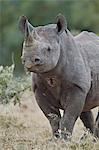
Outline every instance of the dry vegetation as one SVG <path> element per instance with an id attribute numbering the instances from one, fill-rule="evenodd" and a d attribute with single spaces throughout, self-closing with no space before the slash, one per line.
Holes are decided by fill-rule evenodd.
<path id="1" fill-rule="evenodd" d="M 28 91 L 26 91 L 22 96 L 22 100 L 20 108 L 18 104 L 14 106 L 13 103 L 8 104 L 4 106 L 5 105 L 0 105 L 0 150 L 92 150 L 99 150 L 99 140 L 96 140 L 96 142 L 93 142 L 93 136 L 86 132 L 87 136 L 84 140 L 80 141 L 80 138 L 84 132 L 85 129 L 84 128 L 80 120 L 78 119 L 76 124 L 75 127 L 72 140 L 71 142 L 67 142 L 60 140 L 56 140 L 52 138 L 52 135 L 50 126 L 47 120 L 44 116 L 43 114 L 38 107 L 33 96 L 32 92 Z"/>

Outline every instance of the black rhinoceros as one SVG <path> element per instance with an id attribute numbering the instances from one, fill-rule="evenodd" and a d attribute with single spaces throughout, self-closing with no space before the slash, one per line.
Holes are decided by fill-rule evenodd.
<path id="1" fill-rule="evenodd" d="M 93 33 L 85 31 L 78 35 L 74 37 L 67 28 L 67 24 L 65 19 L 63 15 L 59 14 L 56 19 L 56 24 L 51 24 L 44 26 L 33 27 L 28 21 L 28 19 L 24 16 L 20 16 L 19 26 L 22 32 L 24 33 L 25 37 L 23 45 L 22 60 L 24 64 L 28 71 L 33 72 L 33 89 L 35 93 L 35 97 L 39 106 L 45 115 L 48 119 L 52 128 L 53 134 L 54 136 L 59 137 L 66 139 L 70 137 L 72 133 L 74 125 L 78 117 L 80 117 L 84 124 L 86 128 L 89 128 L 92 133 L 99 137 L 99 113 L 96 120 L 96 124 L 95 126 L 93 117 L 91 109 L 95 107 L 99 106 L 99 37 Z M 60 113 L 61 108 L 64 112 L 62 117 Z"/>

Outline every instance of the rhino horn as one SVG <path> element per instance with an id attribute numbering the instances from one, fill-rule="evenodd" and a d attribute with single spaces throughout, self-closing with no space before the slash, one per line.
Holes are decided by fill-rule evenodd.
<path id="1" fill-rule="evenodd" d="M 27 37 L 31 36 L 30 29 L 28 22 L 28 20 L 26 20 L 25 27 L 25 38 L 29 38 Z"/>
<path id="2" fill-rule="evenodd" d="M 41 39 L 40 38 L 40 37 L 35 29 L 33 32 L 33 38 L 37 40 Z"/>
<path id="3" fill-rule="evenodd" d="M 34 28 L 28 21 L 27 17 L 23 15 L 23 17 L 22 15 L 19 19 L 19 28 L 22 33 L 25 33 L 25 28 L 26 22 L 27 22 L 31 32 Z"/>
<path id="4" fill-rule="evenodd" d="M 33 39 L 31 35 L 31 31 L 35 29 L 34 28 L 28 21 L 28 20 L 26 16 L 21 16 L 19 19 L 19 28 L 21 31 L 21 32 L 25 34 L 25 40 L 30 43 L 31 41 L 32 43 Z"/>

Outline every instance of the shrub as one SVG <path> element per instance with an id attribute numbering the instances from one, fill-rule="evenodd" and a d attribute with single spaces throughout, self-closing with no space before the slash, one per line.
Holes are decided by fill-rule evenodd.
<path id="1" fill-rule="evenodd" d="M 28 89 L 30 89 L 30 77 L 24 78 L 26 77 L 21 78 L 17 78 L 13 76 L 13 72 L 15 67 L 14 64 L 13 65 L 4 67 L 2 66 L 0 66 L 0 103 L 6 104 L 12 101 L 15 103 L 13 104 L 19 103 L 20 105 L 20 99 L 22 92 L 23 92 Z"/>

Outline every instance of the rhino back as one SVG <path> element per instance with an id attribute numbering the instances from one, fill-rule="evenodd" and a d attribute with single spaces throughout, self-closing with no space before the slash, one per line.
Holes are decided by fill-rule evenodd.
<path id="1" fill-rule="evenodd" d="M 82 44 L 83 44 L 93 41 L 91 42 L 95 42 L 98 46 L 99 44 L 99 36 L 98 36 L 94 33 L 92 32 L 84 31 L 82 32 L 76 36 L 74 37 L 76 41 Z"/>
<path id="2" fill-rule="evenodd" d="M 84 31 L 79 34 L 80 35 L 75 36 L 75 39 L 78 45 L 80 50 L 83 51 L 84 51 L 85 55 L 85 58 L 86 56 L 88 61 L 89 67 L 90 67 L 92 72 L 99 73 L 99 38 L 96 34 L 91 32 Z"/>

